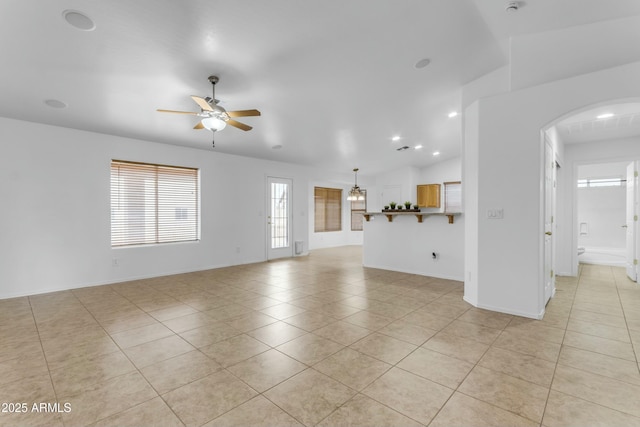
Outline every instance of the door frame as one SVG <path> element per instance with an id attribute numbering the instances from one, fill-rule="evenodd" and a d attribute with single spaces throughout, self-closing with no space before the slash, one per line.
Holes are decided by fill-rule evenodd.
<path id="1" fill-rule="evenodd" d="M 638 210 L 640 193 L 638 189 L 639 180 L 638 179 L 639 162 L 636 160 L 630 161 L 627 166 L 626 181 L 627 179 L 625 191 L 626 195 L 625 220 L 626 260 L 625 265 L 626 275 L 636 283 L 638 279 L 638 267 L 637 263 L 640 253 L 640 242 L 637 217 L 638 218 L 639 208 Z M 629 210 L 630 198 L 632 207 L 631 211 Z M 632 184 L 631 191 L 629 181 L 631 178 Z M 633 173 L 630 173 L 630 167 Z"/>
<path id="2" fill-rule="evenodd" d="M 541 221 L 541 247 L 540 293 L 541 309 L 543 310 L 546 305 L 555 294 L 556 290 L 555 281 L 555 239 L 557 225 L 556 222 L 556 199 L 557 177 L 557 169 L 559 166 L 557 155 L 552 143 L 543 131 L 542 146 L 542 177 L 541 184 L 542 188 Z M 547 177 L 550 173 L 550 182 L 548 186 L 547 182 Z M 551 218 L 548 223 L 547 220 L 549 214 Z"/>
<path id="3" fill-rule="evenodd" d="M 294 251 L 294 247 L 293 232 L 294 228 L 293 219 L 293 196 L 294 182 L 293 178 L 289 177 L 270 175 L 265 175 L 265 204 L 266 208 L 265 221 L 265 259 L 268 261 L 274 259 L 293 257 Z M 277 180 L 288 181 L 290 187 L 288 195 L 288 222 L 289 244 L 286 251 L 285 249 L 279 250 L 280 254 L 274 257 L 271 248 L 271 234 L 270 227 L 271 205 L 270 201 L 271 197 L 271 184 L 272 180 Z"/>

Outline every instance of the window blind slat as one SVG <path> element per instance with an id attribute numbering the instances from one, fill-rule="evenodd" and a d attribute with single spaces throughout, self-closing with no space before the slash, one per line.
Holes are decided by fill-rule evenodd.
<path id="1" fill-rule="evenodd" d="M 314 187 L 314 214 L 315 218 L 314 225 L 314 232 L 341 231 L 341 220 L 342 214 L 341 210 L 342 196 L 342 189 L 327 188 L 321 187 Z"/>
<path id="2" fill-rule="evenodd" d="M 366 190 L 362 190 L 365 196 L 365 200 L 354 200 L 350 201 L 351 207 L 351 231 L 363 231 L 363 224 L 364 218 L 362 214 L 366 212 L 366 201 L 367 199 L 366 194 Z"/>
<path id="3" fill-rule="evenodd" d="M 461 182 L 445 182 L 444 185 L 445 207 L 445 212 L 461 212 L 462 208 L 462 193 Z"/>
<path id="4" fill-rule="evenodd" d="M 119 161 L 113 160 L 111 166 L 111 240 L 112 246 L 134 245 L 199 240 L 199 173 L 197 169 Z"/>

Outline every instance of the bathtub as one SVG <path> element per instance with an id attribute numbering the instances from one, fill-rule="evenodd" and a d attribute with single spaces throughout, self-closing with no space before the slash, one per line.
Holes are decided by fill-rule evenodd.
<path id="1" fill-rule="evenodd" d="M 616 266 L 626 266 L 626 248 L 595 247 L 578 247 L 578 259 L 579 263 L 588 264 L 594 264 Z"/>

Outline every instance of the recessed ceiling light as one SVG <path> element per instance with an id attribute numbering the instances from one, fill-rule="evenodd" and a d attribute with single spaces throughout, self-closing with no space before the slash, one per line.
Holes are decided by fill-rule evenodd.
<path id="1" fill-rule="evenodd" d="M 93 21 L 86 15 L 80 11 L 68 9 L 68 10 L 63 11 L 62 15 L 66 22 L 75 28 L 84 31 L 93 31 L 96 27 Z"/>
<path id="2" fill-rule="evenodd" d="M 434 156 L 436 156 L 440 155 L 440 152 L 439 151 L 435 151 L 431 154 Z"/>
<path id="3" fill-rule="evenodd" d="M 413 149 L 418 150 L 423 148 L 423 146 L 421 145 L 417 145 L 413 147 L 415 148 Z"/>
<path id="4" fill-rule="evenodd" d="M 415 63 L 414 68 L 419 69 L 421 69 L 427 67 L 430 63 L 430 59 L 426 58 L 420 60 Z"/>
<path id="5" fill-rule="evenodd" d="M 448 114 L 449 119 L 450 118 L 453 118 L 457 116 L 458 114 L 458 112 L 457 111 L 453 111 Z"/>
<path id="6" fill-rule="evenodd" d="M 392 138 L 392 142 L 393 141 L 395 142 L 400 140 L 402 138 L 399 136 L 393 136 Z"/>
<path id="7" fill-rule="evenodd" d="M 278 150 L 282 148 L 282 145 L 278 144 L 277 145 L 273 145 L 271 148 L 275 150 Z"/>
<path id="8" fill-rule="evenodd" d="M 612 113 L 606 113 L 599 115 L 595 118 L 600 119 L 604 119 L 613 117 L 615 115 Z"/>
<path id="9" fill-rule="evenodd" d="M 46 104 L 46 105 L 52 108 L 60 109 L 68 107 L 67 106 L 67 104 L 61 101 L 54 99 L 48 99 L 43 102 Z"/>

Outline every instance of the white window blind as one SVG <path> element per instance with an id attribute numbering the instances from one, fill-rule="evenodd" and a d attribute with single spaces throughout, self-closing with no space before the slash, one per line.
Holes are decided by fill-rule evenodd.
<path id="1" fill-rule="evenodd" d="M 445 182 L 444 185 L 445 207 L 445 212 L 462 212 L 462 201 L 461 184 L 460 180 L 455 182 Z"/>
<path id="2" fill-rule="evenodd" d="M 111 160 L 111 247 L 189 241 L 199 240 L 199 169 Z"/>

